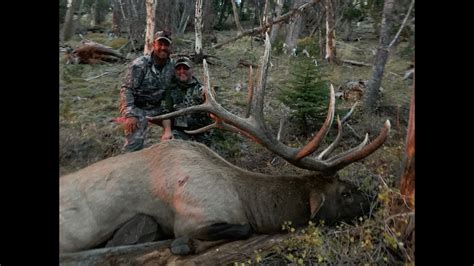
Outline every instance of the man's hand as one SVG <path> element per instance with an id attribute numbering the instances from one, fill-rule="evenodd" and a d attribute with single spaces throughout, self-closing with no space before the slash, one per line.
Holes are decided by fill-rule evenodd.
<path id="1" fill-rule="evenodd" d="M 166 141 L 174 138 L 173 137 L 173 136 L 171 128 L 171 121 L 169 120 L 164 120 L 162 121 L 163 127 L 163 133 L 161 137 L 161 141 Z"/>
<path id="2" fill-rule="evenodd" d="M 171 131 L 164 131 L 161 137 L 161 141 L 165 141 L 173 139 L 173 135 Z"/>
<path id="3" fill-rule="evenodd" d="M 135 117 L 129 117 L 127 118 L 126 118 L 124 126 L 126 135 L 127 134 L 130 134 L 134 132 L 137 128 L 138 130 L 138 119 Z"/>

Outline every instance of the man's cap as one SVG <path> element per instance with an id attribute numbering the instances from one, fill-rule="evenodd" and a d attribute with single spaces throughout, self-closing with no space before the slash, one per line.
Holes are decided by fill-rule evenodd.
<path id="1" fill-rule="evenodd" d="M 167 40 L 171 45 L 172 41 L 171 36 L 171 32 L 167 31 L 159 31 L 155 33 L 154 38 L 155 41 L 158 40 L 162 39 Z"/>
<path id="2" fill-rule="evenodd" d="M 193 65 L 191 61 L 188 57 L 181 57 L 177 59 L 175 64 L 175 68 L 179 66 L 177 65 L 185 65 L 189 68 L 192 68 L 192 64 Z"/>

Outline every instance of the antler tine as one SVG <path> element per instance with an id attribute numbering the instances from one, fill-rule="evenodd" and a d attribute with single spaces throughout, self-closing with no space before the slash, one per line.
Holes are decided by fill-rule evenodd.
<path id="1" fill-rule="evenodd" d="M 329 167 L 335 171 L 342 168 L 351 163 L 357 161 L 366 157 L 372 153 L 380 147 L 385 141 L 389 133 L 391 127 L 389 119 L 385 121 L 384 126 L 379 134 L 372 142 L 367 145 L 365 145 L 368 139 L 368 134 L 366 134 L 365 140 L 357 147 L 354 150 L 344 154 L 344 155 L 335 157 L 328 160 Z M 364 148 L 358 148 L 362 146 Z"/>
<path id="2" fill-rule="evenodd" d="M 175 117 L 187 114 L 198 112 L 209 112 L 210 110 L 210 106 L 207 102 L 204 103 L 200 105 L 193 106 L 176 111 L 161 115 L 149 117 L 151 116 L 149 116 L 145 117 L 151 122 L 157 122 Z"/>
<path id="3" fill-rule="evenodd" d="M 352 114 L 355 109 L 355 108 L 358 104 L 358 102 L 355 102 L 353 106 L 351 108 L 349 112 L 342 118 L 341 123 L 344 124 Z"/>
<path id="4" fill-rule="evenodd" d="M 211 124 L 194 130 L 184 130 L 185 133 L 190 134 L 197 134 L 202 133 L 213 128 L 217 128 L 218 127 L 217 122 L 215 122 Z"/>
<path id="5" fill-rule="evenodd" d="M 349 112 L 344 116 L 342 120 L 339 119 L 339 116 L 337 116 L 338 132 L 336 139 L 323 151 L 318 155 L 317 159 L 324 159 L 328 156 L 329 156 L 341 139 L 343 127 L 342 126 L 347 120 L 353 112 L 358 103 L 357 101 L 351 108 Z"/>
<path id="6" fill-rule="evenodd" d="M 320 153 L 317 157 L 318 160 L 325 159 L 334 149 L 339 142 L 341 138 L 342 134 L 342 123 L 338 115 L 337 117 L 338 133 L 335 140 L 324 150 Z"/>
<path id="7" fill-rule="evenodd" d="M 334 117 L 335 107 L 335 97 L 334 88 L 332 84 L 330 86 L 330 101 L 328 109 L 328 114 L 324 123 L 318 133 L 314 136 L 312 140 L 299 150 L 293 160 L 299 160 L 309 155 L 314 152 L 317 148 L 319 144 L 326 135 L 332 123 Z"/>

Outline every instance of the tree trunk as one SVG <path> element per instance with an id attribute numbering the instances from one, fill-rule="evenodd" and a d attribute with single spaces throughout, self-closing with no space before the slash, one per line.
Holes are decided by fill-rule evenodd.
<path id="1" fill-rule="evenodd" d="M 400 188 L 401 194 L 405 196 L 409 205 L 409 207 L 414 208 L 415 179 L 415 114 L 415 88 L 413 84 L 413 90 L 410 105 L 409 120 L 406 141 L 406 157 L 404 161 L 404 167 L 402 177 L 401 175 Z"/>
<path id="2" fill-rule="evenodd" d="M 146 55 L 150 54 L 153 50 L 153 38 L 155 30 L 155 14 L 156 10 L 157 0 L 146 0 L 146 10 L 147 14 L 146 21 L 146 33 L 144 49 L 144 54 Z"/>
<path id="3" fill-rule="evenodd" d="M 367 93 L 364 99 L 364 103 L 365 111 L 369 113 L 373 113 L 377 109 L 380 96 L 380 91 L 379 91 L 381 84 L 385 65 L 388 59 L 389 52 L 388 48 L 390 41 L 390 34 L 393 24 L 393 12 L 394 0 L 385 0 L 382 17 L 380 38 L 379 41 L 379 45 L 376 56 L 374 64 L 372 71 L 372 76 L 368 83 L 367 88 Z"/>
<path id="4" fill-rule="evenodd" d="M 63 25 L 62 40 L 64 41 L 68 41 L 72 36 L 74 32 L 75 25 L 74 18 L 74 13 L 80 3 L 80 1 L 76 0 L 68 0 L 68 6 L 67 11 L 65 16 L 65 20 Z"/>
<path id="5" fill-rule="evenodd" d="M 94 0 L 93 4 L 91 6 L 90 14 L 91 18 L 90 25 L 93 29 L 96 25 L 97 27 L 98 21 L 99 12 L 98 9 L 98 0 Z"/>
<path id="6" fill-rule="evenodd" d="M 240 23 L 240 21 L 238 11 L 236 5 L 235 0 L 231 0 L 233 12 L 234 18 L 238 31 L 243 32 L 243 29 Z"/>
<path id="7" fill-rule="evenodd" d="M 298 14 L 288 25 L 288 29 L 287 34 L 285 40 L 285 42 L 287 46 L 287 52 L 291 53 L 293 49 L 297 47 L 297 41 L 302 27 L 303 15 L 304 14 Z M 295 9 L 301 5 L 305 1 L 303 0 L 295 0 L 293 4 L 293 9 Z"/>
<path id="8" fill-rule="evenodd" d="M 202 61 L 203 50 L 202 41 L 202 26 L 203 28 L 202 20 L 202 16 L 203 0 L 196 0 L 195 11 L 195 48 L 196 60 L 201 61 Z"/>
<path id="9" fill-rule="evenodd" d="M 121 32 L 122 18 L 120 14 L 120 8 L 119 4 L 117 0 L 115 0 L 113 3 L 112 14 L 112 20 L 111 31 L 117 36 L 121 36 Z"/>
<path id="10" fill-rule="evenodd" d="M 276 24 L 272 26 L 272 28 L 270 36 L 270 41 L 273 46 L 273 44 L 278 34 L 280 28 L 280 24 Z M 275 17 L 279 17 L 280 16 L 282 11 L 283 5 L 284 0 L 277 0 L 274 11 Z"/>
<path id="11" fill-rule="evenodd" d="M 325 41 L 324 43 L 325 38 L 323 38 L 322 27 L 319 27 L 318 34 L 319 40 L 319 44 L 320 56 L 323 61 L 325 57 Z"/>
<path id="12" fill-rule="evenodd" d="M 335 28 L 336 20 L 333 2 L 333 0 L 325 0 L 326 18 L 326 49 L 325 60 L 326 60 L 330 63 L 336 63 L 336 51 Z"/>

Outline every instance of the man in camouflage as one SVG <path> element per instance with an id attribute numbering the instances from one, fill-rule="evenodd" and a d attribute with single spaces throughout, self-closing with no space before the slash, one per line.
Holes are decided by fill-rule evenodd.
<path id="1" fill-rule="evenodd" d="M 177 59 L 175 65 L 175 76 L 173 77 L 169 88 L 166 92 L 166 111 L 169 112 L 179 110 L 187 107 L 204 103 L 205 99 L 202 86 L 199 82 L 193 75 L 192 63 L 187 57 L 182 57 Z M 178 139 L 193 140 L 204 143 L 209 146 L 210 144 L 209 133 L 187 134 L 184 130 L 194 130 L 203 127 L 212 123 L 212 121 L 207 113 L 194 113 L 177 117 L 172 120 L 172 129 L 173 137 Z"/>
<path id="2" fill-rule="evenodd" d="M 126 138 L 126 142 L 124 146 L 124 151 L 128 152 L 135 151 L 142 149 L 148 122 L 145 116 L 155 116 L 166 112 L 164 105 L 164 94 L 169 85 L 174 72 L 174 61 L 169 56 L 171 52 L 170 48 L 172 41 L 170 37 L 171 33 L 166 31 L 159 31 L 154 35 L 153 50 L 151 54 L 142 56 L 134 60 L 131 64 L 124 82 L 121 87 L 120 96 L 121 100 L 120 107 L 120 112 L 124 120 L 124 125 Z M 163 128 L 163 133 L 161 140 L 171 139 L 172 137 L 170 120 L 165 120 L 160 124 Z"/>

